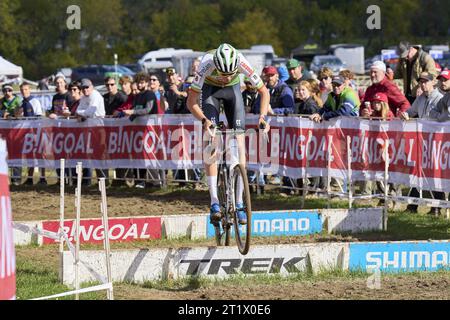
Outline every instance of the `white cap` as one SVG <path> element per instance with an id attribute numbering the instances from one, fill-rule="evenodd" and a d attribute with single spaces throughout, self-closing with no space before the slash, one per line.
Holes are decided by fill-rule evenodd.
<path id="1" fill-rule="evenodd" d="M 376 61 L 371 65 L 371 69 L 374 68 L 374 69 L 378 69 L 384 72 L 386 72 L 386 66 L 384 62 L 380 61 Z"/>

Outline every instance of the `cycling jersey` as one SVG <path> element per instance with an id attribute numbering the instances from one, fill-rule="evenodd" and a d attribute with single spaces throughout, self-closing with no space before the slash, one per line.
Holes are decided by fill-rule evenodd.
<path id="1" fill-rule="evenodd" d="M 233 86 L 240 83 L 239 74 L 241 73 L 248 77 L 253 86 L 259 89 L 264 85 L 260 77 L 250 65 L 242 54 L 238 52 L 239 61 L 238 70 L 231 80 L 217 71 L 213 59 L 215 50 L 213 50 L 208 52 L 203 58 L 198 69 L 197 73 L 191 86 L 191 89 L 197 92 L 201 92 L 203 85 L 206 84 L 218 87 L 224 87 Z"/>

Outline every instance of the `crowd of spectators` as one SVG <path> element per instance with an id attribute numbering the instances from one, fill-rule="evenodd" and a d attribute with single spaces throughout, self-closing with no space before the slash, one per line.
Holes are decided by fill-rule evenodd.
<path id="1" fill-rule="evenodd" d="M 335 75 L 330 68 L 324 67 L 313 77 L 306 76 L 300 61 L 291 58 L 284 66 L 269 65 L 263 68 L 261 76 L 270 93 L 270 106 L 269 115 L 302 115 L 316 122 L 328 121 L 340 116 L 360 117 L 379 120 L 422 118 L 440 121 L 450 120 L 450 70 L 443 70 L 438 73 L 433 58 L 419 47 L 401 41 L 398 50 L 400 58 L 395 71 L 382 61 L 375 61 L 370 68 L 370 78 L 371 84 L 365 91 L 358 87 L 353 73 L 345 69 Z M 53 98 L 51 108 L 46 112 L 30 94 L 30 86 L 25 83 L 20 86 L 22 96 L 14 95 L 12 86 L 4 85 L 2 89 L 0 116 L 6 119 L 12 117 L 47 117 L 53 119 L 60 117 L 72 117 L 84 122 L 87 118 L 110 117 L 119 118 L 128 117 L 132 122 L 136 117 L 158 114 L 187 114 L 186 101 L 189 87 L 193 80 L 199 60 L 195 60 L 188 78 L 182 80 L 174 68 L 166 69 L 166 78 L 162 80 L 158 74 L 139 73 L 133 78 L 126 76 L 119 78 L 105 77 L 106 93 L 102 96 L 93 86 L 90 79 L 81 79 L 67 84 L 63 75 L 55 77 L 56 93 Z M 248 78 L 243 80 L 242 92 L 246 113 L 259 114 L 260 97 Z M 272 183 L 281 183 L 287 189 L 281 189 L 283 194 L 293 192 L 290 187 L 302 187 L 302 181 L 294 181 L 286 177 L 273 176 Z M 134 177 L 139 179 L 136 186 L 144 189 L 148 170 L 135 170 Z M 266 184 L 267 178 L 254 172 L 250 174 L 250 182 L 254 183 L 257 178 L 260 185 Z M 324 188 L 324 179 L 311 179 L 310 185 L 319 188 Z M 200 171 L 189 170 L 189 179 L 200 180 Z M 162 180 L 163 171 L 155 170 L 149 174 L 156 180 Z M 125 178 L 129 170 L 119 169 L 115 171 L 118 178 Z M 361 193 L 372 193 L 369 182 L 361 187 Z M 186 179 L 185 170 L 175 173 L 175 178 L 179 180 Z M 13 168 L 14 176 L 13 183 L 20 183 L 16 176 L 20 174 L 20 168 Z M 87 170 L 83 173 L 87 179 L 83 183 L 90 184 L 91 171 Z M 393 80 L 400 78 L 403 82 L 403 93 Z M 32 184 L 31 176 L 33 168 L 29 168 L 26 184 Z M 97 177 L 104 177 L 109 174 L 101 170 L 96 170 Z M 40 183 L 45 184 L 45 171 L 41 171 Z M 436 192 L 432 195 L 439 199 L 444 199 L 444 194 Z M 418 191 L 413 188 L 409 195 L 417 197 Z M 417 212 L 417 206 L 409 205 L 410 211 Z M 377 183 L 378 189 L 382 190 L 383 186 Z M 391 189 L 395 192 L 396 186 L 390 185 Z"/>

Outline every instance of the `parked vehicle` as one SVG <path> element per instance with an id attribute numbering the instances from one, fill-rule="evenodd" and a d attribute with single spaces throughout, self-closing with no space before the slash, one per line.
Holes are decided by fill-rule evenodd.
<path id="1" fill-rule="evenodd" d="M 78 67 L 73 69 L 71 78 L 73 80 L 77 80 L 85 78 L 89 79 L 93 82 L 94 86 L 102 85 L 104 82 L 104 78 L 108 75 L 115 75 L 117 71 L 117 76 L 119 77 L 124 75 L 133 76 L 135 75 L 135 72 L 126 67 L 122 65 L 118 65 L 117 68 L 113 65 L 89 65 L 85 66 Z"/>
<path id="2" fill-rule="evenodd" d="M 318 55 L 313 58 L 313 59 L 311 63 L 310 70 L 316 73 L 317 74 L 322 68 L 326 66 L 330 68 L 333 72 L 333 73 L 337 73 L 345 69 L 346 65 L 337 57 L 333 55 Z"/>
<path id="3" fill-rule="evenodd" d="M 335 44 L 330 46 L 329 52 L 337 57 L 345 64 L 345 68 L 351 71 L 356 74 L 364 74 L 365 70 L 364 62 L 365 54 L 364 46 L 357 44 Z"/>
<path id="4" fill-rule="evenodd" d="M 437 62 L 439 64 L 443 71 L 445 68 L 450 69 L 450 52 L 448 51 L 446 52 L 442 51 L 438 54 L 432 55 L 436 63 Z M 432 53 L 430 50 L 430 54 Z"/>
<path id="5" fill-rule="evenodd" d="M 175 54 L 187 53 L 191 53 L 194 51 L 191 49 L 183 49 L 165 48 L 161 48 L 161 49 L 153 51 L 148 52 L 141 57 L 137 62 L 140 66 L 142 70 L 148 72 L 152 70 L 170 68 L 168 67 L 173 67 L 172 58 Z"/>

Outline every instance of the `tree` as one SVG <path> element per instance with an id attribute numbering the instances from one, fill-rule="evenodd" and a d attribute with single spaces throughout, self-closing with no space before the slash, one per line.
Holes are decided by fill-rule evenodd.
<path id="1" fill-rule="evenodd" d="M 271 44 L 274 48 L 275 52 L 282 52 L 283 50 L 281 43 L 278 37 L 279 32 L 272 19 L 266 12 L 259 9 L 247 12 L 244 18 L 230 23 L 227 29 L 223 40 L 229 42 L 239 48 L 249 48 L 253 45 L 258 44 Z"/>
<path id="2" fill-rule="evenodd" d="M 218 4 L 206 4 L 200 3 L 196 4 L 192 1 L 188 0 L 176 0 L 167 9 L 153 14 L 150 29 L 155 38 L 155 42 L 158 47 L 172 47 L 191 48 L 195 50 L 205 51 L 213 48 L 217 46 L 223 36 L 222 17 L 220 13 L 220 8 Z"/>

